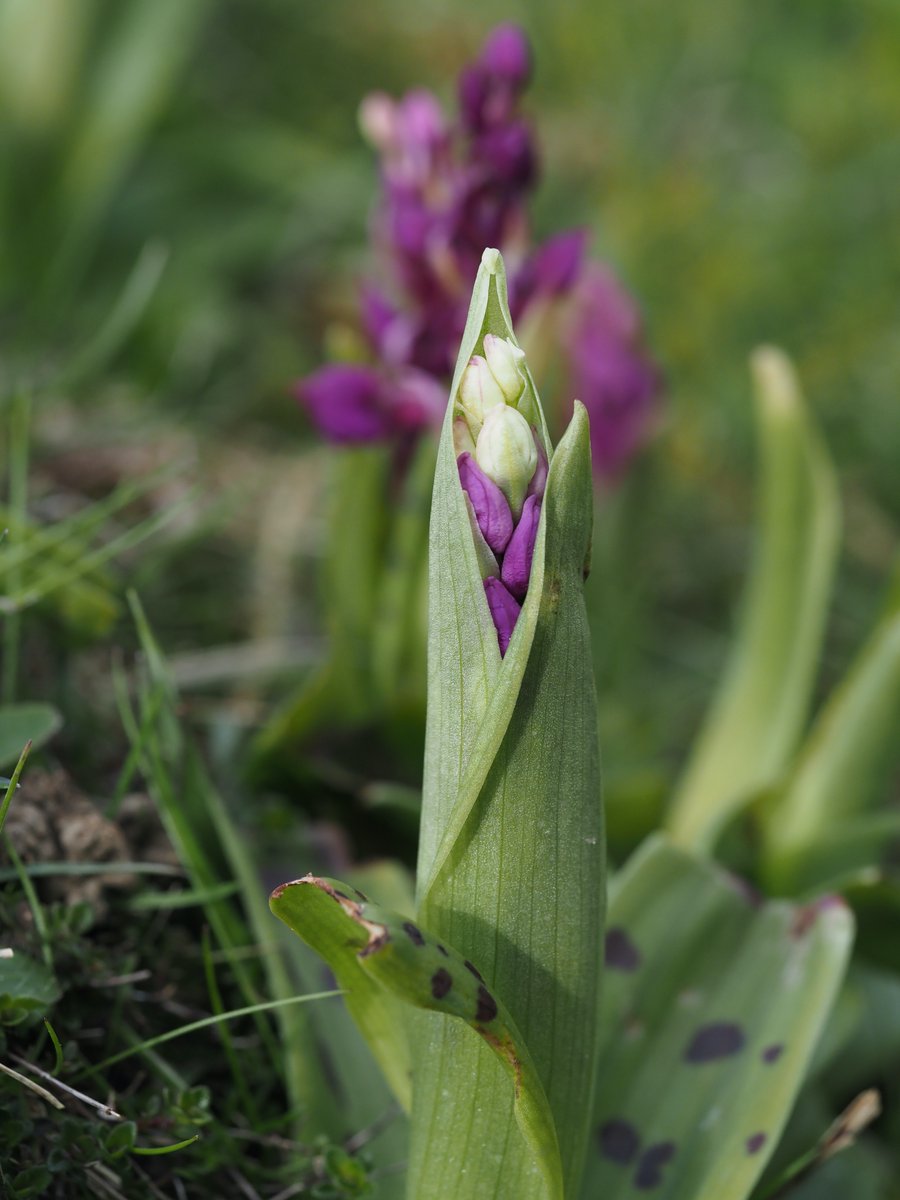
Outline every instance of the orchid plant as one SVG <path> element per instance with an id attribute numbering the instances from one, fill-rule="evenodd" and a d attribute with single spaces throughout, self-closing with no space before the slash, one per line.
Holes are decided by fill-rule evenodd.
<path id="1" fill-rule="evenodd" d="M 578 402 L 563 437 L 554 448 L 532 373 L 514 331 L 501 255 L 487 249 L 477 276 L 437 452 L 429 552 L 428 729 L 415 897 L 387 909 L 351 884 L 311 874 L 275 889 L 271 910 L 326 960 L 345 995 L 346 1005 L 410 1122 L 406 1181 L 381 1191 L 415 1200 L 461 1197 L 609 1200 L 654 1195 L 671 1200 L 746 1200 L 775 1151 L 845 971 L 853 936 L 853 917 L 839 895 L 815 890 L 800 902 L 768 900 L 705 856 L 730 818 L 749 803 L 759 772 L 741 768 L 741 739 L 715 708 L 697 753 L 707 768 L 690 765 L 672 810 L 672 833 L 654 835 L 611 880 L 608 912 L 594 684 L 582 587 L 588 568 L 593 505 L 588 411 Z M 787 535 L 804 545 L 811 528 L 821 530 L 807 554 L 790 563 L 767 548 L 774 531 L 765 523 L 748 619 L 753 638 L 776 622 L 804 621 L 821 604 L 834 539 L 828 468 L 785 361 L 771 350 L 758 358 L 761 424 L 768 441 L 766 493 L 786 487 L 809 499 Z M 775 699 L 800 705 L 806 686 L 753 659 L 723 693 L 740 695 L 748 730 L 765 727 Z M 818 851 L 809 788 L 791 784 L 783 801 L 795 862 L 805 844 Z M 886 714 L 897 698 L 898 672 L 882 667 L 849 682 Z M 784 613 L 766 599 L 776 581 L 802 598 L 797 612 Z M 724 735 L 735 747 L 736 772 L 714 774 Z M 844 704 L 851 717 L 831 726 L 845 748 L 859 704 Z M 804 781 L 823 752 L 814 740 L 798 771 Z M 849 1117 L 827 1145 L 853 1140 Z M 811 1152 L 786 1177 L 809 1168 Z M 804 654 L 816 651 L 814 628 Z M 834 746 L 824 759 L 844 761 Z M 747 656 L 741 634 L 735 656 Z"/>
<path id="2" fill-rule="evenodd" d="M 527 39 L 517 25 L 497 27 L 459 78 L 457 114 L 451 118 L 431 91 L 415 89 L 397 101 L 382 92 L 369 95 L 361 104 L 361 129 L 379 156 L 381 189 L 371 228 L 375 273 L 359 287 L 361 336 L 349 339 L 354 359 L 324 366 L 296 384 L 297 397 L 316 429 L 335 449 L 323 598 L 331 649 L 328 662 L 296 695 L 260 738 L 258 759 L 306 777 L 303 750 L 316 730 L 368 730 L 396 718 L 408 735 L 411 713 L 424 714 L 424 569 L 430 488 L 436 441 L 472 287 L 485 245 L 499 246 L 507 263 L 509 312 L 529 344 L 530 363 L 557 382 L 554 395 L 579 395 L 590 417 L 591 458 L 597 483 L 612 487 L 647 440 L 658 413 L 661 374 L 645 348 L 640 311 L 609 268 L 589 259 L 587 230 L 568 230 L 535 244 L 529 231 L 528 202 L 538 180 L 538 152 L 531 126 L 520 110 L 533 65 Z M 475 448 L 484 407 L 496 406 L 495 370 L 503 350 L 500 338 L 493 355 L 482 346 L 463 385 L 472 444 L 459 442 L 473 505 L 484 503 L 484 481 L 473 482 L 482 465 Z M 534 537 L 540 500 L 536 483 L 520 514 L 513 502 L 517 533 L 505 556 L 505 570 L 486 570 L 489 598 L 500 622 L 510 623 L 521 599 L 522 581 L 507 582 Z M 492 416 L 480 450 L 482 458 L 510 436 L 525 437 L 513 405 Z M 556 404 L 546 414 L 547 433 L 558 438 L 572 410 Z M 395 733 L 387 738 L 393 748 L 403 739 Z"/>

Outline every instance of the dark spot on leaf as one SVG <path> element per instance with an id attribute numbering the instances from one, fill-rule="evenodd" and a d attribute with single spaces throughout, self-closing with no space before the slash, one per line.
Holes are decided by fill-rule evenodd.
<path id="1" fill-rule="evenodd" d="M 790 929 L 791 937 L 800 938 L 806 935 L 814 925 L 818 915 L 818 907 L 814 904 L 809 904 L 797 908 L 793 917 Z"/>
<path id="2" fill-rule="evenodd" d="M 368 903 L 368 898 L 363 892 L 358 889 L 354 888 L 354 892 L 361 902 Z"/>
<path id="3" fill-rule="evenodd" d="M 597 1137 L 601 1154 L 612 1161 L 626 1166 L 633 1161 L 640 1147 L 640 1135 L 633 1125 L 625 1119 L 614 1118 L 604 1123 L 597 1131 Z"/>
<path id="4" fill-rule="evenodd" d="M 730 1022 L 714 1022 L 700 1028 L 695 1034 L 684 1054 L 685 1061 L 696 1063 L 701 1063 L 719 1060 L 738 1053 L 746 1043 L 744 1033 L 738 1025 Z"/>
<path id="5" fill-rule="evenodd" d="M 326 965 L 322 965 L 320 976 L 322 983 L 323 990 L 332 990 L 338 988 L 338 983 L 336 977 L 331 969 Z"/>
<path id="6" fill-rule="evenodd" d="M 759 1152 L 767 1140 L 767 1135 L 763 1132 L 759 1132 L 746 1139 L 746 1150 L 748 1155 L 753 1155 Z"/>
<path id="7" fill-rule="evenodd" d="M 416 925 L 408 921 L 403 923 L 402 927 L 413 943 L 419 947 L 424 946 L 425 940 L 422 934 Z"/>
<path id="8" fill-rule="evenodd" d="M 605 960 L 607 966 L 624 971 L 635 971 L 641 964 L 641 954 L 625 930 L 620 928 L 612 928 L 607 931 L 605 942 Z"/>
<path id="9" fill-rule="evenodd" d="M 674 1156 L 676 1149 L 674 1142 L 662 1142 L 649 1146 L 640 1157 L 634 1179 L 634 1187 L 643 1190 L 650 1190 L 659 1186 L 663 1182 L 662 1169 Z"/>
<path id="10" fill-rule="evenodd" d="M 449 953 L 445 947 L 442 944 L 438 943 L 436 947 L 439 952 L 445 957 L 449 957 Z"/>
<path id="11" fill-rule="evenodd" d="M 452 977 L 448 971 L 444 968 L 439 968 L 433 975 L 431 979 L 431 993 L 434 998 L 440 1000 L 452 989 Z"/>
<path id="12" fill-rule="evenodd" d="M 474 965 L 469 960 L 465 960 L 464 964 L 473 976 L 481 982 L 483 982 L 483 977 Z"/>
<path id="13" fill-rule="evenodd" d="M 478 1001 L 476 1013 L 476 1020 L 482 1023 L 488 1023 L 496 1018 L 498 1010 L 496 1001 L 487 989 L 482 984 L 478 990 Z"/>
<path id="14" fill-rule="evenodd" d="M 834 894 L 827 894 L 812 902 L 796 909 L 790 931 L 791 935 L 796 938 L 802 937 L 812 929 L 819 915 L 830 910 L 847 908 L 845 902 L 841 896 Z"/>
<path id="15" fill-rule="evenodd" d="M 548 605 L 551 611 L 555 611 L 559 609 L 562 589 L 561 579 L 558 573 L 553 572 L 547 576 L 545 585 L 546 589 L 545 593 Z"/>
<path id="16" fill-rule="evenodd" d="M 769 1046 L 764 1049 L 761 1056 L 764 1062 L 771 1064 L 777 1061 L 782 1054 L 785 1048 L 783 1044 L 777 1043 Z"/>

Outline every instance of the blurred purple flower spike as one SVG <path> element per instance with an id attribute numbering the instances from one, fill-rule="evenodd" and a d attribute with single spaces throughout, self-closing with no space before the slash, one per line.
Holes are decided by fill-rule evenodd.
<path id="1" fill-rule="evenodd" d="M 572 393 L 586 405 L 590 419 L 590 431 L 594 469 L 602 476 L 613 479 L 620 474 L 646 439 L 654 420 L 661 383 L 659 371 L 643 347 L 640 315 L 636 305 L 610 272 L 594 263 L 584 269 L 575 290 L 572 318 L 565 336 L 569 356 Z"/>
<path id="2" fill-rule="evenodd" d="M 520 95 L 527 85 L 531 72 L 531 53 L 527 38 L 521 28 L 513 24 L 505 24 L 496 28 L 488 37 L 477 61 L 464 69 L 460 77 L 459 94 L 461 117 L 466 128 L 476 133 L 507 121 L 511 116 Z"/>
<path id="3" fill-rule="evenodd" d="M 372 366 L 330 366 L 302 381 L 297 390 L 311 418 L 326 438 L 339 443 L 408 440 L 409 434 L 438 426 L 465 321 L 472 283 L 486 245 L 501 248 L 507 260 L 510 309 L 514 322 L 534 315 L 540 324 L 543 306 L 558 306 L 557 330 L 569 395 L 579 397 L 589 410 L 595 471 L 614 480 L 647 438 L 656 409 L 661 377 L 643 347 L 638 309 L 609 271 L 587 261 L 587 232 L 577 229 L 558 234 L 530 248 L 525 200 L 537 177 L 537 155 L 531 129 L 520 113 L 520 100 L 531 74 L 532 58 L 526 34 L 515 24 L 502 24 L 489 35 L 478 57 L 462 71 L 459 82 L 459 116 L 451 122 L 432 92 L 419 88 L 397 100 L 380 91 L 366 97 L 359 112 L 363 131 L 379 155 L 383 195 L 373 219 L 373 240 L 380 259 L 379 282 L 361 285 L 361 319 L 375 361 Z"/>

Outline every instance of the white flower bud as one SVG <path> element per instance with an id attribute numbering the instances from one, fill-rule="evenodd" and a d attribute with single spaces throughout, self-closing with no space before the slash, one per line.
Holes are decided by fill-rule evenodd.
<path id="1" fill-rule="evenodd" d="M 528 487 L 536 469 L 538 458 L 530 427 L 525 419 L 516 409 L 505 405 L 489 410 L 476 443 L 476 461 L 479 467 L 498 485 L 505 495 L 517 520 L 520 515 Z"/>
<path id="2" fill-rule="evenodd" d="M 505 397 L 484 357 L 476 355 L 472 357 L 463 374 L 458 393 L 460 403 L 473 436 L 477 438 L 487 413 L 492 408 L 505 405 Z"/>
<path id="3" fill-rule="evenodd" d="M 484 347 L 487 363 L 494 378 L 508 404 L 515 404 L 524 391 L 526 380 L 523 369 L 525 353 L 508 339 L 489 334 L 484 337 Z"/>
<path id="4" fill-rule="evenodd" d="M 454 417 L 453 426 L 454 453 L 456 457 L 465 452 L 469 453 L 474 459 L 475 455 L 475 442 L 468 421 L 462 416 Z"/>

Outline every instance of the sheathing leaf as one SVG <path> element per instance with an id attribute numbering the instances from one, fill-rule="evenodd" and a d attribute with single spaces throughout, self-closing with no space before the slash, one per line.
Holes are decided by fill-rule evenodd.
<path id="1" fill-rule="evenodd" d="M 754 355 L 757 423 L 762 464 L 758 542 L 745 593 L 741 620 L 727 668 L 676 793 L 667 825 L 675 840 L 684 846 L 709 851 L 728 820 L 753 796 L 777 784 L 799 742 L 806 721 L 819 655 L 837 552 L 840 518 L 839 501 L 832 466 L 805 406 L 789 361 L 777 350 L 765 347 Z"/>
<path id="2" fill-rule="evenodd" d="M 842 978 L 851 946 L 853 923 L 849 909 L 834 896 L 803 907 L 785 902 L 762 903 L 739 880 L 656 837 L 638 851 L 619 877 L 610 904 L 600 1046 L 601 1075 L 595 1104 L 592 1152 L 581 1195 L 584 1200 L 630 1200 L 652 1195 L 657 1200 L 745 1200 L 777 1144 Z"/>
<path id="3" fill-rule="evenodd" d="M 421 1022 L 415 1061 L 409 1196 L 422 1200 L 454 1194 L 517 1198 L 561 1196 L 562 1180 L 571 1195 L 583 1163 L 593 1082 L 603 906 L 603 839 L 594 691 L 582 586 L 591 530 L 592 494 L 587 416 L 580 404 L 551 462 L 527 596 L 506 655 L 501 659 L 486 602 L 454 455 L 452 428 L 455 393 L 462 371 L 486 332 L 513 339 L 500 257 L 487 252 L 476 285 L 438 455 L 431 524 L 428 723 L 418 879 L 421 923 L 480 963 L 489 987 L 503 997 L 530 1051 L 555 1119 L 562 1165 L 554 1163 L 555 1147 L 542 1139 L 517 1136 L 512 1092 L 495 1059 L 467 1028 L 432 1020 Z M 531 379 L 520 409 L 550 443 Z"/>

